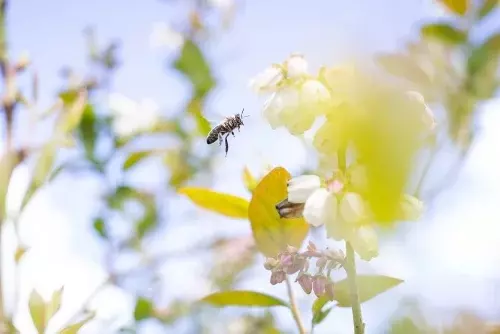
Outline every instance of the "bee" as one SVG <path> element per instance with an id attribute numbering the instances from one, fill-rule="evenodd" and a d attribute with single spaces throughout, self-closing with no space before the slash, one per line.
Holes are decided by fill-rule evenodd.
<path id="1" fill-rule="evenodd" d="M 231 133 L 235 138 L 234 130 L 237 129 L 240 133 L 240 126 L 243 126 L 244 124 L 242 120 L 245 117 L 250 117 L 246 115 L 243 115 L 244 107 L 241 114 L 236 114 L 232 116 L 226 117 L 222 122 L 217 125 L 211 130 L 207 136 L 207 144 L 211 144 L 219 140 L 219 146 L 222 144 L 223 138 L 225 142 L 225 152 L 227 158 L 228 148 L 229 148 L 228 143 L 228 137 Z"/>

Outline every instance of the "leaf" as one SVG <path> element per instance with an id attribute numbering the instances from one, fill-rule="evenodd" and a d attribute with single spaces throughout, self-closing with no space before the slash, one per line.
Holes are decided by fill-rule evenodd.
<path id="1" fill-rule="evenodd" d="M 105 222 L 103 218 L 101 217 L 99 217 L 94 219 L 93 227 L 94 229 L 102 238 L 107 239 L 108 237 L 106 230 Z"/>
<path id="2" fill-rule="evenodd" d="M 95 145 L 98 133 L 97 132 L 97 121 L 94 109 L 92 105 L 88 104 L 84 108 L 82 117 L 78 127 L 78 133 L 81 140 L 84 146 L 87 158 L 93 159 L 95 156 L 94 152 L 95 150 Z"/>
<path id="3" fill-rule="evenodd" d="M 46 316 L 47 322 L 59 311 L 61 306 L 62 296 L 64 290 L 64 286 L 61 287 L 61 288 L 53 292 L 51 299 L 47 304 L 46 307 Z"/>
<path id="4" fill-rule="evenodd" d="M 388 276 L 370 275 L 357 275 L 358 294 L 360 303 L 367 301 L 388 290 L 398 285 L 404 281 L 402 280 Z M 347 279 L 344 279 L 335 283 L 334 290 L 334 299 L 338 302 L 337 306 L 342 307 L 351 307 L 349 287 L 349 283 Z"/>
<path id="5" fill-rule="evenodd" d="M 210 68 L 203 54 L 196 44 L 189 40 L 186 40 L 179 58 L 174 63 L 174 68 L 185 75 L 189 79 L 193 86 L 195 93 L 195 97 L 204 97 L 215 85 L 215 81 L 212 76 Z"/>
<path id="6" fill-rule="evenodd" d="M 57 144 L 54 140 L 45 145 L 37 161 L 30 184 L 24 196 L 21 206 L 21 212 L 28 203 L 36 192 L 45 182 L 49 178 L 49 174 L 53 167 L 55 161 Z"/>
<path id="7" fill-rule="evenodd" d="M 44 333 L 47 323 L 48 322 L 46 318 L 45 308 L 46 308 L 44 300 L 36 290 L 32 290 L 29 299 L 29 308 L 32 321 L 39 334 Z"/>
<path id="8" fill-rule="evenodd" d="M 136 321 L 139 321 L 152 317 L 154 313 L 154 309 L 151 301 L 142 297 L 139 297 L 136 302 L 135 308 L 134 311 L 134 317 Z"/>
<path id="9" fill-rule="evenodd" d="M 247 189 L 251 194 L 256 187 L 258 183 L 257 179 L 255 179 L 247 167 L 245 167 L 243 171 L 243 175 L 242 176 L 244 184 Z"/>
<path id="10" fill-rule="evenodd" d="M 69 326 L 61 330 L 59 334 L 78 334 L 81 328 L 91 320 L 95 317 L 95 313 L 93 312 L 89 314 L 84 318 L 84 319 Z"/>
<path id="11" fill-rule="evenodd" d="M 278 167 L 270 171 L 258 184 L 253 192 L 251 201 L 249 206 L 248 215 L 251 225 L 253 234 L 258 250 L 268 257 L 273 257 L 283 250 L 289 245 L 299 248 L 307 235 L 309 227 L 303 218 L 285 219 L 280 218 L 275 207 L 275 205 L 287 197 L 287 182 L 291 177 L 286 169 Z"/>
<path id="12" fill-rule="evenodd" d="M 203 116 L 202 111 L 202 100 L 198 98 L 192 99 L 189 103 L 187 108 L 188 112 L 192 114 L 196 122 L 198 131 L 202 136 L 207 136 L 211 129 L 211 125 L 209 121 Z"/>
<path id="13" fill-rule="evenodd" d="M 329 300 L 324 297 L 319 297 L 321 298 L 317 298 L 313 304 L 312 309 L 313 316 L 312 321 L 312 325 L 316 325 L 320 323 L 324 320 L 331 310 L 332 309 L 331 307 L 323 310 L 323 308 L 326 304 L 330 302 Z"/>
<path id="14" fill-rule="evenodd" d="M 467 12 L 469 5 L 469 1 L 471 0 L 440 0 L 450 11 L 461 16 L 465 14 Z"/>
<path id="15" fill-rule="evenodd" d="M 431 81 L 429 77 L 423 69 L 410 57 L 406 55 L 400 54 L 383 54 L 376 57 L 376 62 L 386 71 L 394 76 L 407 79 L 407 80 L 420 86 L 426 87 L 430 85 Z"/>
<path id="16" fill-rule="evenodd" d="M 139 220 L 136 225 L 136 232 L 138 238 L 142 238 L 150 231 L 157 226 L 158 221 L 158 217 L 156 204 L 155 200 L 153 196 L 143 196 L 140 201 L 144 208 L 144 214 Z"/>
<path id="17" fill-rule="evenodd" d="M 467 38 L 467 34 L 463 31 L 456 28 L 447 23 L 431 23 L 433 24 L 428 24 L 421 27 L 421 33 L 423 37 L 429 38 L 433 38 L 437 39 L 442 42 L 452 45 L 457 45 L 466 42 Z"/>
<path id="18" fill-rule="evenodd" d="M 134 152 L 129 155 L 125 161 L 123 165 L 123 170 L 128 170 L 140 162 L 144 159 L 148 157 L 152 154 L 153 154 L 153 151 L 147 150 L 149 151 L 140 151 Z"/>
<path id="19" fill-rule="evenodd" d="M 87 105 L 87 93 L 86 91 L 74 92 L 74 94 L 77 94 L 75 99 L 72 102 L 72 97 L 67 100 L 69 103 L 64 104 L 70 104 L 64 112 L 59 122 L 58 126 L 58 130 L 64 134 L 68 133 L 72 131 L 79 126 L 82 117 Z"/>
<path id="20" fill-rule="evenodd" d="M 481 19 L 482 19 L 489 15 L 497 6 L 499 2 L 498 0 L 484 0 L 484 1 L 478 12 L 478 18 Z"/>
<path id="21" fill-rule="evenodd" d="M 203 298 L 200 302 L 208 303 L 212 305 L 217 307 L 236 306 L 251 307 L 252 306 L 256 307 L 260 307 L 283 306 L 288 307 L 287 303 L 282 300 L 272 296 L 258 292 L 241 290 L 239 291 L 227 291 L 214 293 L 210 295 Z"/>
<path id="22" fill-rule="evenodd" d="M 16 264 L 20 262 L 22 258 L 28 250 L 28 248 L 20 246 L 18 246 L 15 253 L 14 259 Z"/>
<path id="23" fill-rule="evenodd" d="M 188 196 L 192 202 L 201 207 L 228 217 L 245 219 L 248 218 L 248 211 L 249 203 L 246 199 L 232 195 L 216 192 L 205 188 L 185 187 L 180 189 L 179 188 L 179 193 Z"/>
<path id="24" fill-rule="evenodd" d="M 473 75 L 487 67 L 492 60 L 496 63 L 500 54 L 500 32 L 492 35 L 482 44 L 474 49 L 469 57 L 467 66 L 469 74 Z"/>
<path id="25" fill-rule="evenodd" d="M 19 152 L 11 151 L 2 155 L 0 159 L 0 221 L 3 221 L 6 213 L 6 201 L 7 193 L 11 177 L 13 172 L 16 167 L 21 161 L 20 157 L 18 153 Z"/>
<path id="26" fill-rule="evenodd" d="M 498 82 L 496 74 L 498 68 L 500 53 L 500 33 L 497 33 L 490 36 L 485 42 L 473 49 L 467 61 L 468 81 L 467 83 L 469 90 L 476 98 L 485 99 L 491 98 L 494 94 L 498 86 Z"/>

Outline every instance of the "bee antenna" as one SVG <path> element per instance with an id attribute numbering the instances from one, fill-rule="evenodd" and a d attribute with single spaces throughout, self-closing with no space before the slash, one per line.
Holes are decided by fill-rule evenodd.
<path id="1" fill-rule="evenodd" d="M 249 117 L 249 115 L 243 115 L 244 109 L 244 107 L 241 113 L 241 117 Z"/>

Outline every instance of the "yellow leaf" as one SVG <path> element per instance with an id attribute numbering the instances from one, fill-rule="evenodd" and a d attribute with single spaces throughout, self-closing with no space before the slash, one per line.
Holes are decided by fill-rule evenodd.
<path id="1" fill-rule="evenodd" d="M 456 14 L 463 15 L 467 12 L 469 5 L 469 0 L 441 0 L 442 3 L 450 10 L 454 13 Z"/>
<path id="2" fill-rule="evenodd" d="M 252 198 L 250 203 L 248 216 L 251 224 L 253 234 L 257 247 L 265 256 L 274 257 L 288 245 L 296 247 L 300 247 L 308 232 L 308 225 L 303 218 L 285 219 L 281 220 L 275 207 L 277 203 L 287 198 L 287 182 L 291 177 L 287 170 L 278 166 L 272 170 L 262 179 L 254 190 Z"/>
<path id="3" fill-rule="evenodd" d="M 245 185 L 245 186 L 249 192 L 253 192 L 258 183 L 257 179 L 255 179 L 253 175 L 252 175 L 247 167 L 245 167 L 243 171 L 243 181 Z"/>
<path id="4" fill-rule="evenodd" d="M 228 217 L 248 219 L 248 209 L 249 203 L 246 199 L 232 195 L 216 192 L 206 188 L 188 187 L 184 187 L 179 190 L 179 193 L 187 195 L 195 204 L 208 210 L 213 211 Z"/>

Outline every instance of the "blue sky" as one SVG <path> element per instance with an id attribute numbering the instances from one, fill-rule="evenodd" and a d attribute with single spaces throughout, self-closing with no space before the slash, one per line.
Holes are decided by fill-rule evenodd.
<path id="1" fill-rule="evenodd" d="M 303 167 L 310 157 L 300 142 L 283 130 L 272 131 L 260 115 L 262 101 L 246 87 L 250 78 L 271 63 L 281 61 L 294 51 L 304 53 L 313 68 L 347 59 L 357 52 L 370 52 L 395 49 L 417 33 L 416 23 L 442 15 L 443 11 L 429 0 L 291 1 L 241 1 L 233 27 L 208 46 L 209 57 L 220 83 L 210 100 L 208 117 L 213 119 L 244 109 L 252 116 L 233 142 L 229 157 L 220 156 L 215 189 L 248 197 L 239 179 L 244 165 L 258 174 L 266 164 L 281 165 L 293 171 Z M 493 101 L 484 106 L 484 114 L 480 122 L 484 130 L 457 184 L 440 197 L 433 212 L 428 213 L 423 221 L 408 227 L 406 232 L 384 245 L 379 259 L 359 267 L 362 271 L 383 273 L 407 279 L 405 285 L 363 306 L 369 333 L 376 333 L 376 329 L 397 306 L 398 296 L 415 294 L 438 310 L 458 305 L 469 305 L 489 315 L 488 310 L 498 310 L 499 304 L 494 300 L 495 280 L 500 273 L 492 264 L 500 259 L 496 246 L 500 241 L 496 209 L 500 194 L 498 135 L 495 130 L 500 120 L 494 111 L 499 102 Z M 135 99 L 154 98 L 166 113 L 179 110 L 188 91 L 185 83 L 167 67 L 167 53 L 151 49 L 148 39 L 154 22 L 176 22 L 185 8 L 184 4 L 170 5 L 160 1 L 51 1 L 13 1 L 10 8 L 9 29 L 12 57 L 28 50 L 41 79 L 41 107 L 48 105 L 61 83 L 58 73 L 62 64 L 84 70 L 85 42 L 82 32 L 86 26 L 94 26 L 101 41 L 117 38 L 123 41 L 120 55 L 124 64 L 115 77 L 113 90 Z M 34 248 L 23 267 L 24 295 L 33 285 L 47 295 L 61 283 L 67 284 L 67 302 L 54 321 L 54 330 L 102 279 L 103 273 L 99 265 L 103 252 L 91 233 L 90 220 L 97 207 L 101 184 L 85 176 L 78 178 L 63 176 L 36 198 L 22 219 L 23 240 Z M 175 223 L 175 217 L 183 217 L 193 207 L 184 199 L 168 199 L 167 208 L 174 221 L 154 244 L 161 249 L 178 248 L 215 235 L 249 233 L 248 226 L 198 211 L 186 224 Z M 210 290 L 202 284 L 196 289 L 177 288 L 181 282 L 192 287 L 196 280 L 185 275 L 188 270 L 195 276 L 203 271 L 199 259 L 183 260 L 168 265 L 164 270 L 168 277 L 167 297 L 189 293 L 193 299 Z M 101 299 L 101 318 L 117 316 L 124 322 L 133 305 L 133 296 L 112 288 Z M 327 324 L 318 328 L 317 333 L 349 333 L 352 325 L 349 310 L 335 310 Z M 159 188 L 155 177 L 161 175 L 162 165 L 153 162 L 147 165 L 147 170 L 134 176 L 134 180 Z M 12 204 L 21 196 L 30 172 L 23 167 L 16 172 L 10 196 Z M 284 293 L 281 286 L 267 286 L 267 276 L 260 274 L 251 279 L 245 286 L 276 294 Z M 23 307 L 18 321 L 24 333 L 33 333 Z M 279 311 L 279 318 L 284 327 L 291 328 L 291 316 Z M 154 325 L 144 333 L 160 333 Z M 306 314 L 311 298 L 303 299 Z M 491 31 L 495 25 L 488 23 L 484 31 Z"/>

